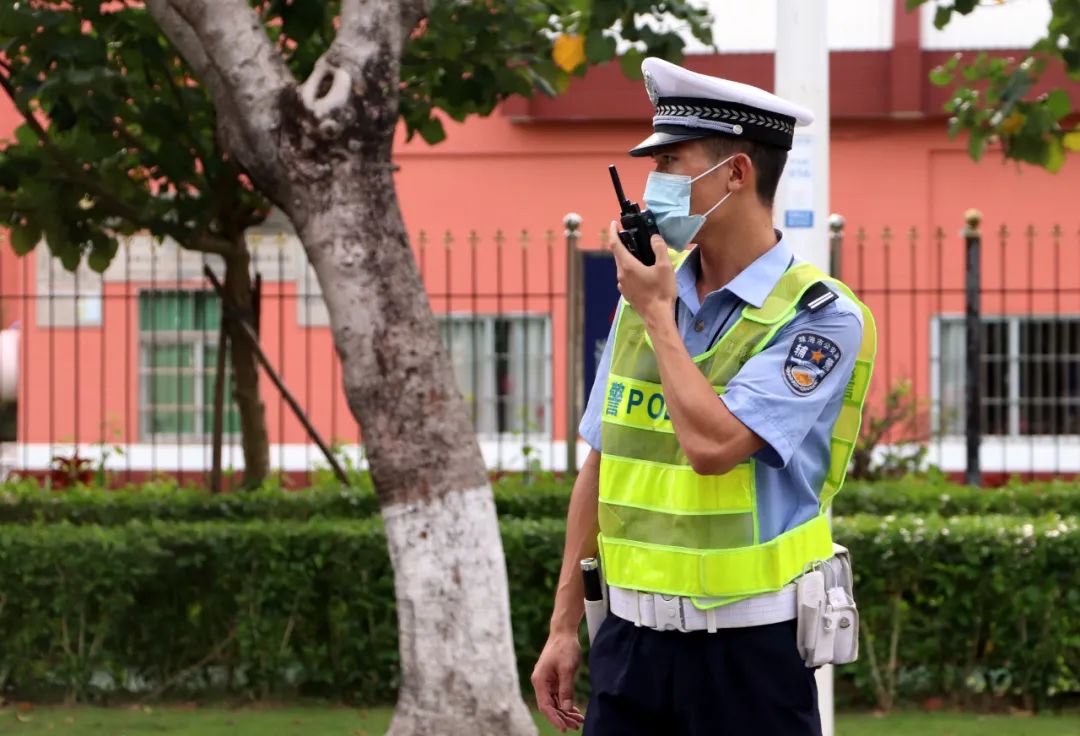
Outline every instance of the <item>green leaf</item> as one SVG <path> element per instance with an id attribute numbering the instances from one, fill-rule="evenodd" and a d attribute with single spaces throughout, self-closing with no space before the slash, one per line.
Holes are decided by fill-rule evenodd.
<path id="1" fill-rule="evenodd" d="M 587 60 L 591 64 L 597 64 L 611 60 L 616 55 L 616 42 L 614 38 L 603 35 L 600 29 L 593 29 L 587 34 L 585 42 L 585 51 Z"/>
<path id="2" fill-rule="evenodd" d="M 983 153 L 985 145 L 985 138 L 983 135 L 972 132 L 969 136 L 968 143 L 968 151 L 971 158 L 975 161 L 979 161 Z"/>
<path id="3" fill-rule="evenodd" d="M 430 117 L 419 126 L 419 132 L 422 138 L 429 144 L 435 144 L 440 142 L 445 139 L 446 135 L 444 127 L 440 119 L 435 117 Z"/>
<path id="4" fill-rule="evenodd" d="M 927 1 L 928 0 L 905 0 L 905 7 L 907 12 L 911 12 Z"/>
<path id="5" fill-rule="evenodd" d="M 1078 128 L 1065 134 L 1062 140 L 1065 149 L 1074 152 L 1080 152 L 1080 128 Z"/>
<path id="6" fill-rule="evenodd" d="M 21 146 L 32 150 L 38 148 L 40 142 L 38 136 L 30 126 L 24 124 L 17 127 L 15 134 L 16 140 Z"/>
<path id="7" fill-rule="evenodd" d="M 531 68 L 527 70 L 535 86 L 539 88 L 545 94 L 552 97 L 556 96 L 557 92 L 549 80 L 542 75 Z"/>
<path id="8" fill-rule="evenodd" d="M 645 55 L 635 49 L 630 49 L 620 57 L 619 61 L 623 74 L 627 77 L 634 80 L 641 80 L 643 77 L 641 70 L 641 65 Z"/>
<path id="9" fill-rule="evenodd" d="M 1043 162 L 1044 167 L 1051 173 L 1057 173 L 1063 166 L 1065 159 L 1065 151 L 1062 139 L 1055 136 L 1050 138 L 1046 150 L 1046 156 Z"/>
<path id="10" fill-rule="evenodd" d="M 953 10 L 953 6 L 938 6 L 934 18 L 934 27 L 940 30 L 944 28 L 949 22 Z"/>
<path id="11" fill-rule="evenodd" d="M 1068 115 L 1071 110 L 1071 102 L 1067 93 L 1061 89 L 1055 89 L 1048 94 L 1045 101 L 1045 105 L 1053 117 L 1055 122 L 1060 120 Z"/>
<path id="12" fill-rule="evenodd" d="M 930 71 L 929 78 L 932 83 L 937 86 L 944 86 L 952 82 L 953 78 L 952 72 L 943 66 L 939 66 Z"/>
<path id="13" fill-rule="evenodd" d="M 21 256 L 25 255 L 33 250 L 41 238 L 41 231 L 35 224 L 31 222 L 25 227 L 11 229 L 10 241 L 13 249 L 17 256 Z"/>
<path id="14" fill-rule="evenodd" d="M 110 238 L 99 232 L 94 234 L 92 248 L 87 259 L 89 267 L 97 273 L 102 273 L 106 270 L 113 259 L 118 249 L 118 243 L 114 238 Z"/>

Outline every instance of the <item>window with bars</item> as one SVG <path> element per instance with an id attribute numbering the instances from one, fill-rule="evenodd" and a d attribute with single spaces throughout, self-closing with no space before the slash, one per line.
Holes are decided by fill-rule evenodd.
<path id="1" fill-rule="evenodd" d="M 1080 316 L 1009 316 L 982 319 L 982 345 L 980 410 L 984 435 L 1002 436 L 1047 436 L 1080 435 Z M 965 430 L 966 413 L 965 398 L 965 324 L 962 317 L 942 317 L 938 322 L 935 416 L 935 428 L 944 435 L 962 435 Z"/>
<path id="2" fill-rule="evenodd" d="M 154 438 L 160 441 L 206 440 L 213 428 L 213 400 L 217 357 L 220 302 L 212 292 L 148 290 L 139 293 L 140 389 L 139 398 L 140 434 L 144 441 Z M 225 435 L 239 434 L 239 418 L 232 398 L 231 373 L 226 355 L 226 366 L 223 426 Z"/>
<path id="3" fill-rule="evenodd" d="M 550 437 L 552 399 L 550 322 L 547 316 L 442 315 L 439 319 L 439 330 L 451 360 L 457 384 L 464 398 L 477 433 L 480 437 L 512 434 Z"/>

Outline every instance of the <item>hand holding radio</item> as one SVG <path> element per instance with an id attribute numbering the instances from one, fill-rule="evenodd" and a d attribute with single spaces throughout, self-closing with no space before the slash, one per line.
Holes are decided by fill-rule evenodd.
<path id="1" fill-rule="evenodd" d="M 648 209 L 642 210 L 638 204 L 632 202 L 625 196 L 617 170 L 615 165 L 609 165 L 609 171 L 620 207 L 620 221 L 622 229 L 618 231 L 618 238 L 622 243 L 639 261 L 648 266 L 655 264 L 655 256 L 651 241 L 652 236 L 659 234 L 655 218 Z"/>

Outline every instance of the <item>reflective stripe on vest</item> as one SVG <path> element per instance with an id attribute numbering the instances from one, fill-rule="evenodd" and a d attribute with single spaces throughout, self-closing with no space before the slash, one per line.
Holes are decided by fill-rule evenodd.
<path id="1" fill-rule="evenodd" d="M 760 543 L 754 460 L 747 460 L 721 476 L 695 474 L 675 437 L 666 405 L 655 355 L 641 317 L 624 301 L 619 307 L 603 414 L 599 496 L 600 549 L 607 581 L 618 587 L 689 597 L 720 597 L 731 600 L 780 589 L 800 574 L 808 562 L 831 557 L 833 545 L 825 512 L 843 482 L 858 435 L 876 348 L 876 331 L 872 315 L 845 285 L 804 262 L 786 271 L 760 308 L 745 306 L 738 320 L 711 349 L 693 359 L 718 395 L 749 358 L 761 351 L 796 314 L 802 294 L 816 282 L 826 281 L 861 307 L 864 320 L 863 339 L 832 435 L 829 467 L 819 495 L 819 515 L 768 542 Z M 668 253 L 677 268 L 688 253 Z"/>

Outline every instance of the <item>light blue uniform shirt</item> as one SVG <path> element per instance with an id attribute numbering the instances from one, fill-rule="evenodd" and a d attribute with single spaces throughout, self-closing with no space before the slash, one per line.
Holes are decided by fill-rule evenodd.
<path id="1" fill-rule="evenodd" d="M 818 494 L 829 462 L 831 433 L 862 341 L 862 313 L 857 305 L 843 295 L 814 313 L 804 308 L 776 334 L 767 347 L 747 361 L 727 386 L 721 399 L 734 416 L 767 443 L 755 456 L 760 542 L 765 542 L 812 518 L 818 511 Z M 700 269 L 700 253 L 693 249 L 676 273 L 678 292 L 676 312 L 678 330 L 690 355 L 701 355 L 736 322 L 742 307 L 749 304 L 759 308 L 792 261 L 791 249 L 781 240 L 721 289 L 709 293 L 700 304 L 695 283 Z M 796 389 L 784 372 L 790 358 L 811 338 L 822 338 L 830 355 L 841 352 L 831 370 L 809 391 Z M 602 452 L 601 418 L 611 360 L 612 336 L 610 332 L 578 431 L 591 447 Z"/>

